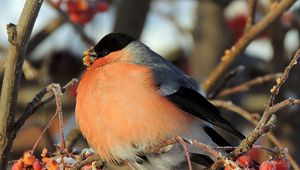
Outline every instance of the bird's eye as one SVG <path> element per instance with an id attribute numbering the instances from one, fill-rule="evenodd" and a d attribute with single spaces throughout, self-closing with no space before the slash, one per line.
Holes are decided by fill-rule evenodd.
<path id="1" fill-rule="evenodd" d="M 103 57 L 109 54 L 110 52 L 107 50 L 103 50 L 100 55 L 102 57 Z"/>

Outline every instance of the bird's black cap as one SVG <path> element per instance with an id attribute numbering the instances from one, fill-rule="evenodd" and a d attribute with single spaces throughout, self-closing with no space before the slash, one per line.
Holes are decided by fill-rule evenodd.
<path id="1" fill-rule="evenodd" d="M 97 58 L 100 58 L 105 56 L 112 52 L 117 51 L 122 49 L 132 42 L 137 40 L 135 38 L 127 34 L 123 33 L 111 33 L 109 34 L 108 34 L 101 39 L 94 48 L 94 53 L 95 53 Z"/>

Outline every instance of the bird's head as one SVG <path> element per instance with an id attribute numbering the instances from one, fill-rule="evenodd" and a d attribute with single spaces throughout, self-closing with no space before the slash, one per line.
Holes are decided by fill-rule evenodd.
<path id="1" fill-rule="evenodd" d="M 92 65 L 94 61 L 95 61 L 100 58 L 104 58 L 110 54 L 110 53 L 124 49 L 127 45 L 136 40 L 135 38 L 129 35 L 122 33 L 110 33 L 102 38 L 97 44 L 97 45 L 91 48 L 83 53 L 83 61 L 84 65 L 88 67 Z"/>

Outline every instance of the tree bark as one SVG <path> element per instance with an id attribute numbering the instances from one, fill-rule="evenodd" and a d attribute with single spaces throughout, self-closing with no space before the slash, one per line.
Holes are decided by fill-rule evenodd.
<path id="1" fill-rule="evenodd" d="M 192 72 L 192 76 L 198 81 L 200 81 L 207 77 L 216 64 L 225 49 L 231 45 L 231 37 L 229 31 L 226 26 L 223 13 L 224 7 L 216 2 L 214 1 L 205 1 L 200 2 L 198 6 L 197 13 L 197 24 L 193 32 L 193 36 L 195 41 L 195 45 L 194 50 L 190 59 L 191 68 Z"/>
<path id="2" fill-rule="evenodd" d="M 150 6 L 151 0 L 122 0 L 118 6 L 118 9 L 115 23 L 114 27 L 113 32 L 121 32 L 129 34 L 138 39 L 140 38 L 146 19 Z"/>
<path id="3" fill-rule="evenodd" d="M 7 58 L 3 82 L 1 94 L 0 108 L 0 169 L 6 169 L 7 163 L 10 155 L 12 143 L 11 134 L 12 129 L 14 125 L 14 121 L 16 109 L 16 103 L 18 94 L 18 90 L 20 82 L 22 72 L 22 68 L 25 54 L 34 23 L 37 17 L 40 8 L 42 4 L 43 0 L 26 0 L 25 4 L 17 25 L 11 24 L 7 24 L 8 37 L 10 44 L 6 58 Z"/>

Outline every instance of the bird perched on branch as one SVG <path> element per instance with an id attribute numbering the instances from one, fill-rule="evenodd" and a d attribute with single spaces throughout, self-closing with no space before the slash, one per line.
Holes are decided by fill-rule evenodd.
<path id="1" fill-rule="evenodd" d="M 76 119 L 83 134 L 99 156 L 106 162 L 121 163 L 127 163 L 132 169 L 143 170 L 141 169 L 161 170 L 176 169 L 186 161 L 182 146 L 178 144 L 162 148 L 163 151 L 159 153 L 151 153 L 149 148 L 154 148 L 169 139 L 179 136 L 191 139 L 195 139 L 212 146 L 223 145 L 229 144 L 214 130 L 213 126 L 217 126 L 241 138 L 245 137 L 241 133 L 234 128 L 230 123 L 220 116 L 218 109 L 210 103 L 203 97 L 203 93 L 196 82 L 178 68 L 150 49 L 144 44 L 131 36 L 121 33 L 110 33 L 101 39 L 96 46 L 84 52 L 83 62 L 88 67 L 81 79 L 77 89 L 76 110 Z M 208 166 L 213 161 L 201 151 L 197 151 L 197 154 L 190 153 L 191 159 Z"/>

